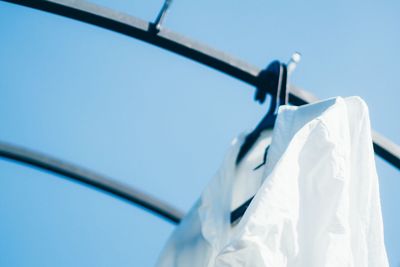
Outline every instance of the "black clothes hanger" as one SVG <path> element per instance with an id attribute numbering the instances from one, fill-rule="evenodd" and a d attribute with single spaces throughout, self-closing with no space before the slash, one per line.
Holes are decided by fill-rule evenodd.
<path id="1" fill-rule="evenodd" d="M 278 90 L 279 96 L 279 106 L 288 104 L 288 95 L 287 86 L 288 68 L 286 65 L 282 64 L 282 86 L 280 90 L 279 92 Z M 268 151 L 270 146 L 268 145 L 265 150 L 262 163 L 252 170 L 256 170 L 265 164 L 266 162 Z M 274 116 L 271 120 L 271 124 L 269 126 L 268 122 L 265 124 L 267 124 L 265 128 L 266 129 L 272 129 L 274 126 L 276 120 L 277 114 L 275 113 L 270 117 Z"/>
<path id="2" fill-rule="evenodd" d="M 296 67 L 301 58 L 301 53 L 295 52 L 287 65 L 275 60 L 264 70 L 259 75 L 259 84 L 256 91 L 255 100 L 261 103 L 265 101 L 267 93 L 271 95 L 270 106 L 266 115 L 252 132 L 246 138 L 238 154 L 236 165 L 238 165 L 245 155 L 252 147 L 263 130 L 274 128 L 275 121 L 277 116 L 275 112 L 277 106 L 288 104 L 288 89 L 287 91 L 289 77 Z M 231 212 L 230 221 L 233 225 L 237 220 L 241 218 L 247 209 L 254 197 L 253 196 L 235 210 Z M 256 170 L 266 163 L 269 146 L 266 147 L 263 159 L 263 163 L 256 167 L 254 170 Z"/>
<path id="3" fill-rule="evenodd" d="M 271 96 L 270 106 L 266 115 L 252 132 L 248 135 L 247 135 L 245 140 L 239 151 L 236 162 L 237 166 L 257 140 L 263 130 L 274 128 L 275 121 L 277 116 L 275 112 L 277 106 L 283 105 L 288 103 L 287 81 L 288 73 L 288 69 L 286 65 L 277 61 L 273 61 L 266 69 L 264 74 L 266 78 L 270 78 L 268 86 L 272 90 L 269 90 L 276 94 Z M 230 222 L 233 224 L 242 217 L 254 197 L 250 197 L 247 201 L 232 212 L 231 211 Z M 265 101 L 267 91 L 265 90 L 261 92 L 258 90 L 255 98 L 261 102 Z M 255 170 L 265 164 L 269 147 L 269 145 L 265 151 L 263 161 L 263 163 L 256 167 Z"/>
<path id="4" fill-rule="evenodd" d="M 259 74 L 260 85 L 257 88 L 255 99 L 261 103 L 265 101 L 267 92 L 271 96 L 269 108 L 268 112 L 252 132 L 246 136 L 245 140 L 240 149 L 236 161 L 236 165 L 239 165 L 244 156 L 247 154 L 259 137 L 262 131 L 273 128 L 276 118 L 276 108 L 278 105 L 287 104 L 287 94 L 286 90 L 287 78 L 287 69 L 286 65 L 278 61 L 273 61 L 268 67 Z"/>

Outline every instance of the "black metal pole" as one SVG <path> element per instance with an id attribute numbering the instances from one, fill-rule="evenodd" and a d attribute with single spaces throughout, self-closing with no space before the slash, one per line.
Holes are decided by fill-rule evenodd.
<path id="1" fill-rule="evenodd" d="M 70 179 L 90 186 L 134 204 L 146 209 L 175 224 L 179 223 L 183 216 L 182 212 L 163 202 L 134 188 L 102 175 L 93 172 L 75 165 L 60 160 L 53 157 L 29 150 L 28 149 L 5 143 L 0 143 L 0 157 L 29 165 Z"/>

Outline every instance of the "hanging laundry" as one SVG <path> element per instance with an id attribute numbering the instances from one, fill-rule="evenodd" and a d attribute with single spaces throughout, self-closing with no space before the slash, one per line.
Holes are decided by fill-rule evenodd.
<path id="1" fill-rule="evenodd" d="M 235 159 L 239 148 L 244 138 L 243 134 L 234 140 L 220 169 L 194 206 L 176 229 L 168 241 L 159 259 L 157 267 L 174 266 L 212 267 L 217 266 L 292 267 L 350 266 L 357 267 L 387 267 L 388 263 L 384 244 L 378 180 L 375 167 L 368 110 L 364 102 L 358 97 L 341 98 L 339 97 L 299 107 L 287 106 L 280 107 L 271 140 L 271 133 L 267 132 L 263 134 L 241 164 L 236 168 Z M 255 194 L 247 210 L 237 224 L 230 225 L 230 212 Z M 263 157 L 265 148 L 271 142 L 266 164 L 254 171 L 254 167 Z"/>
<path id="2" fill-rule="evenodd" d="M 222 165 L 215 176 L 203 192 L 201 197 L 191 209 L 174 231 L 167 244 L 160 258 L 157 266 L 163 267 L 170 266 L 191 266 L 195 267 L 204 266 L 213 266 L 211 263 L 222 249 L 227 243 L 232 232 L 230 221 L 230 211 L 236 208 L 256 193 L 260 187 L 263 180 L 264 170 L 265 164 L 263 165 L 265 149 L 270 145 L 271 141 L 272 131 L 268 130 L 261 133 L 260 137 L 238 166 L 236 166 L 236 158 L 239 152 L 240 148 L 246 137 L 244 133 L 240 135 L 232 141 L 231 146 L 225 157 Z"/>

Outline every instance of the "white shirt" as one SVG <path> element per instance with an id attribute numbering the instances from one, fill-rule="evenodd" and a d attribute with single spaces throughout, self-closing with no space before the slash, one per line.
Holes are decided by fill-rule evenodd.
<path id="1" fill-rule="evenodd" d="M 243 134 L 234 140 L 219 171 L 207 187 L 200 198 L 171 236 L 160 258 L 157 266 L 188 266 L 199 267 L 207 266 L 320 267 L 340 266 L 355 267 L 384 267 L 388 265 L 383 239 L 383 227 L 380 205 L 378 179 L 375 168 L 368 111 L 364 102 L 359 97 L 337 98 L 299 107 L 285 106 L 280 108 L 271 141 L 271 133 L 264 133 L 237 169 L 234 164 L 239 149 L 244 139 Z M 235 227 L 230 224 L 230 212 L 255 193 L 255 197 L 242 218 Z M 261 163 L 265 148 L 271 142 L 266 164 L 255 171 L 252 170 Z"/>

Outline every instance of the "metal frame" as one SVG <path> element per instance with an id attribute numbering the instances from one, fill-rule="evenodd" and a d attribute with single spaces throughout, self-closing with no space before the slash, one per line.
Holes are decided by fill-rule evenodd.
<path id="1" fill-rule="evenodd" d="M 256 87 L 261 86 L 259 76 L 261 70 L 235 58 L 161 27 L 155 31 L 153 24 L 125 14 L 81 0 L 2 0 L 4 1 L 56 14 L 126 35 L 167 50 L 208 66 Z M 48 170 L 87 184 L 141 206 L 158 214 L 174 223 L 178 223 L 183 214 L 171 207 L 153 198 L 125 185 L 116 182 L 110 179 L 55 159 L 30 151 L 8 145 L 0 144 L 0 156 L 1 156 Z M 373 132 L 373 142 L 375 153 L 400 170 L 400 147 L 378 133 Z M 295 105 L 300 105 L 319 100 L 307 92 L 291 85 L 289 97 L 289 102 Z"/>
<path id="2" fill-rule="evenodd" d="M 179 222 L 184 214 L 166 203 L 125 184 L 119 182 L 115 179 L 108 178 L 107 176 L 101 175 L 78 166 L 58 159 L 53 157 L 17 146 L 0 142 L 0 157 L 15 161 L 19 163 L 23 163 L 52 173 L 60 175 L 90 186 L 118 197 L 130 203 L 132 203 L 148 210 L 175 224 Z"/>

